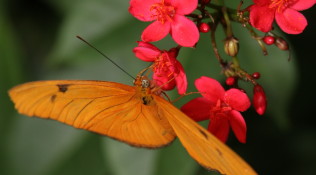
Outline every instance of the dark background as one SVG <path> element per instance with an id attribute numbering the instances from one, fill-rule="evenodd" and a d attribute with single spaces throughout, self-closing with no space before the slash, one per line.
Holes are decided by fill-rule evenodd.
<path id="1" fill-rule="evenodd" d="M 20 116 L 16 114 L 6 92 L 10 87 L 24 82 L 43 79 L 95 79 L 113 81 L 130 84 L 131 80 L 125 75 L 99 55 L 75 38 L 75 34 L 83 36 L 107 54 L 134 75 L 149 64 L 144 64 L 135 58 L 130 50 L 135 46 L 141 32 L 147 24 L 136 20 L 127 13 L 128 0 L 115 2 L 96 0 L 86 2 L 73 0 L 65 2 L 60 0 L 52 1 L 37 0 L 29 1 L 15 0 L 9 1 L 1 0 L 0 5 L 0 94 L 1 109 L 0 120 L 0 174 L 134 174 L 140 171 L 144 174 L 205 174 L 209 173 L 192 161 L 177 141 L 169 147 L 157 150 L 146 150 L 133 148 L 100 136 L 83 131 L 79 131 L 56 122 Z M 315 74 L 316 59 L 315 54 L 316 9 L 314 7 L 303 12 L 310 24 L 301 35 L 283 35 L 290 42 L 291 62 L 287 61 L 288 53 L 279 50 L 272 46 L 268 48 L 270 54 L 265 57 L 261 55 L 260 49 L 240 25 L 234 25 L 235 34 L 240 40 L 241 51 L 240 55 L 241 65 L 250 72 L 257 71 L 262 73 L 261 84 L 265 87 L 269 101 L 268 112 L 263 116 L 258 116 L 252 109 L 243 114 L 247 122 L 248 129 L 247 144 L 239 144 L 233 136 L 227 143 L 250 163 L 259 174 L 314 174 L 316 162 L 316 129 L 314 112 L 316 108 L 314 88 L 316 83 Z M 201 42 L 196 49 L 185 49 L 180 53 L 179 57 L 188 73 L 190 91 L 194 91 L 193 80 L 202 75 L 211 76 L 223 81 L 219 67 L 211 53 L 208 36 L 201 34 Z M 169 37 L 158 46 L 167 49 L 174 45 Z M 222 42 L 222 34 L 218 33 L 218 40 Z M 245 85 L 245 89 L 251 94 L 251 89 Z M 206 63 L 202 62 L 211 58 L 213 61 Z M 102 5 L 112 8 L 102 9 Z M 184 102 L 190 99 L 186 98 Z"/>

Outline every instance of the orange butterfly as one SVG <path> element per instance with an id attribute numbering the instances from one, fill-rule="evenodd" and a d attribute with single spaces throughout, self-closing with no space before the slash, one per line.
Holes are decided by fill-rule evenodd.
<path id="1" fill-rule="evenodd" d="M 151 88 L 150 82 L 145 76 L 137 76 L 133 86 L 126 85 L 108 81 L 68 80 L 44 81 L 31 82 L 16 86 L 9 91 L 9 95 L 15 104 L 15 108 L 22 114 L 57 120 L 77 128 L 88 130 L 113 138 L 137 147 L 156 148 L 167 145 L 173 141 L 177 135 L 183 145 L 191 156 L 200 164 L 205 168 L 218 171 L 223 174 L 227 174 L 234 175 L 239 174 L 244 175 L 257 174 L 247 163 L 228 147 L 202 127 L 187 116 L 169 102 L 160 96 L 156 88 Z"/>

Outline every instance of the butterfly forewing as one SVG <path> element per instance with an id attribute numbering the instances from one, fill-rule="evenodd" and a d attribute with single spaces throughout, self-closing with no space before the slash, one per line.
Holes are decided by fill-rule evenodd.
<path id="1" fill-rule="evenodd" d="M 55 81 L 42 81 L 26 83 L 15 87 L 10 90 L 9 94 L 19 112 L 29 116 L 36 116 L 42 118 L 50 118 L 73 126 L 77 128 L 81 128 L 111 137 L 135 146 L 148 147 L 152 148 L 164 146 L 171 142 L 175 138 L 175 134 L 170 126 L 168 121 L 163 116 L 159 116 L 156 105 L 144 105 L 135 87 L 112 82 L 96 81 L 57 80 Z"/>

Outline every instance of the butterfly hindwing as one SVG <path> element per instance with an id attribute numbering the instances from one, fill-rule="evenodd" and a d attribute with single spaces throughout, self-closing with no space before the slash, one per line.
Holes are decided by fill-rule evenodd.
<path id="1" fill-rule="evenodd" d="M 245 161 L 223 143 L 211 134 L 197 123 L 188 117 L 178 109 L 167 101 L 155 95 L 155 101 L 157 101 L 158 107 L 158 111 L 164 115 L 167 119 L 181 142 L 191 156 L 193 158 L 200 164 L 206 168 L 212 170 L 218 171 L 223 174 L 233 174 L 252 175 L 257 174 Z"/>

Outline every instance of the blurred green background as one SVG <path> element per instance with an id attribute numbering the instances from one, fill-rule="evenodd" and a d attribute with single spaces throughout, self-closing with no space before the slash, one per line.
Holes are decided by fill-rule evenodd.
<path id="1" fill-rule="evenodd" d="M 18 175 L 22 174 L 43 175 L 63 174 L 124 175 L 196 175 L 211 174 L 190 158 L 178 140 L 168 147 L 155 150 L 135 148 L 99 135 L 76 129 L 57 122 L 18 115 L 7 95 L 7 90 L 15 85 L 29 81 L 49 79 L 91 79 L 113 81 L 132 85 L 132 80 L 99 54 L 79 40 L 75 36 L 80 35 L 105 53 L 134 76 L 149 64 L 136 59 L 131 50 L 135 47 L 142 31 L 148 24 L 138 21 L 127 12 L 129 0 L 34 0 L 30 1 L 16 0 L 0 0 L 0 7 L 0 170 L 1 175 Z M 248 126 L 247 144 L 238 143 L 233 135 L 229 140 L 228 144 L 254 167 L 259 174 L 315 174 L 316 156 L 316 130 L 314 109 L 316 109 L 316 94 L 312 90 L 316 82 L 315 73 L 316 60 L 315 53 L 316 7 L 303 12 L 309 21 L 309 25 L 303 34 L 295 36 L 285 36 L 291 44 L 291 61 L 288 61 L 288 52 L 283 52 L 272 46 L 268 47 L 269 55 L 264 57 L 259 47 L 246 30 L 238 24 L 233 24 L 235 36 L 240 39 L 240 64 L 249 72 L 259 71 L 263 76 L 259 81 L 265 89 L 269 102 L 267 112 L 264 116 L 259 116 L 251 109 L 243 114 Z M 201 34 L 201 39 L 196 49 L 183 48 L 178 58 L 184 65 L 189 81 L 189 91 L 195 91 L 193 80 L 205 74 L 223 81 L 219 66 L 214 57 L 209 40 L 209 34 Z M 155 44 L 166 50 L 175 45 L 169 37 Z M 221 50 L 223 38 L 222 32 L 217 32 L 217 39 Z M 184 97 L 176 106 L 180 106 L 195 96 Z M 243 83 L 243 86 L 251 96 L 252 88 Z M 236 7 L 239 2 L 231 2 L 230 7 Z M 170 92 L 170 97 L 178 97 L 175 93 Z"/>

